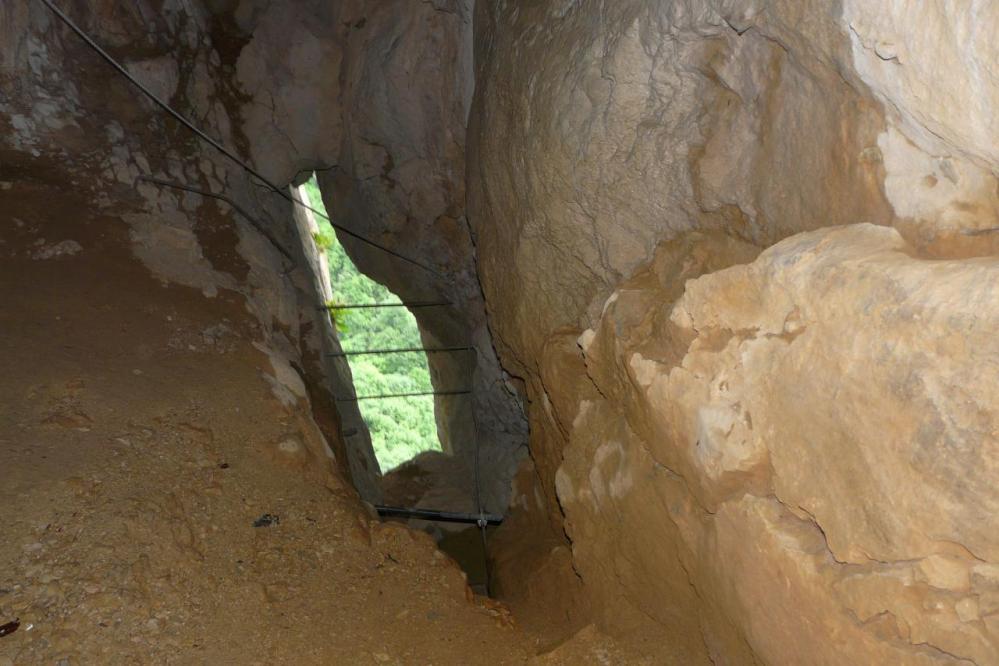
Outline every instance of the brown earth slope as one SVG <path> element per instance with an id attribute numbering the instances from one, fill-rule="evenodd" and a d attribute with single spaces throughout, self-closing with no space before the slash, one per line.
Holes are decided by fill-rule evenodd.
<path id="1" fill-rule="evenodd" d="M 19 617 L 20 629 L 0 639 L 0 665 L 36 663 L 343 663 L 498 664 L 526 662 L 530 653 L 521 631 L 507 627 L 505 612 L 468 598 L 463 573 L 423 535 L 371 521 L 323 451 L 317 430 L 305 407 L 287 408 L 273 396 L 265 375 L 274 373 L 266 356 L 252 347 L 256 327 L 237 297 L 224 290 L 213 300 L 192 289 L 158 283 L 130 254 L 127 230 L 120 220 L 88 214 L 86 205 L 58 189 L 21 183 L 0 192 L 0 469 L 0 624 Z M 278 518 L 269 525 L 254 527 L 266 513 Z"/>

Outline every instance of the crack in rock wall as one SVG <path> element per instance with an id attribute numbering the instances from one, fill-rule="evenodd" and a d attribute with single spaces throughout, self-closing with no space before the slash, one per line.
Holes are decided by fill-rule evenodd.
<path id="1" fill-rule="evenodd" d="M 368 2 L 349 0 L 336 3 L 297 3 L 298 12 L 286 12 L 285 3 L 243 2 L 231 10 L 230 21 L 254 38 L 241 48 L 235 66 L 239 87 L 251 97 L 240 109 L 255 162 L 265 164 L 283 182 L 300 178 L 315 168 L 327 208 L 342 226 L 430 266 L 433 272 L 409 264 L 340 232 L 340 240 L 358 268 L 405 300 L 450 301 L 454 307 L 414 309 L 425 347 L 473 346 L 476 354 L 430 354 L 428 360 L 435 389 L 445 391 L 473 388 L 473 395 L 439 397 L 435 409 L 445 455 L 422 463 L 444 484 L 422 503 L 437 501 L 435 508 L 475 511 L 474 467 L 478 448 L 482 500 L 487 510 L 502 512 L 508 503 L 510 480 L 526 449 L 527 429 L 520 398 L 495 356 L 475 266 L 475 250 L 465 215 L 465 130 L 472 93 L 472 4 L 470 0 Z"/>
<path id="2" fill-rule="evenodd" d="M 340 80 L 344 130 L 336 168 L 320 173 L 320 183 L 334 217 L 351 229 L 380 240 L 410 256 L 424 259 L 436 274 L 407 264 L 341 234 L 344 247 L 362 270 L 406 300 L 449 301 L 453 307 L 414 309 L 425 347 L 474 346 L 476 353 L 428 354 L 431 374 L 437 391 L 472 389 L 474 395 L 438 397 L 436 410 L 443 449 L 453 457 L 423 461 L 425 468 L 453 467 L 447 474 L 436 473 L 434 478 L 451 480 L 455 487 L 433 489 L 422 503 L 443 502 L 449 509 L 474 511 L 475 448 L 479 449 L 479 471 L 482 499 L 485 509 L 502 513 L 507 505 L 512 476 L 525 452 L 527 431 L 519 396 L 495 355 L 475 265 L 475 249 L 465 214 L 465 129 L 472 93 L 472 3 L 468 0 L 438 0 L 434 2 L 344 2 L 340 22 L 347 26 Z"/>
<path id="3" fill-rule="evenodd" d="M 478 241 L 480 273 L 502 360 L 526 381 L 532 458 L 517 477 L 512 516 L 494 542 L 500 589 L 528 612 L 560 594 L 555 578 L 574 602 L 570 629 L 594 621 L 613 634 L 681 651 L 680 663 L 994 663 L 999 656 L 994 620 L 996 406 L 989 373 L 996 351 L 991 339 L 997 225 L 996 43 L 986 36 L 999 22 L 993 3 L 652 1 L 527 3 L 496 1 L 476 6 L 476 90 L 469 132 L 469 213 Z"/>

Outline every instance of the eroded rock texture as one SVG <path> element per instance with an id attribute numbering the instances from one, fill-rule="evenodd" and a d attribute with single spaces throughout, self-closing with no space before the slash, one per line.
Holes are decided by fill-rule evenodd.
<path id="1" fill-rule="evenodd" d="M 475 252 L 465 214 L 465 130 L 472 92 L 472 3 L 468 0 L 436 0 L 432 2 L 344 2 L 338 24 L 345 25 L 340 83 L 343 131 L 336 168 L 319 174 L 331 210 L 340 222 L 427 264 L 430 270 L 421 269 L 342 235 L 347 251 L 366 272 L 408 301 L 449 301 L 451 307 L 414 309 L 426 348 L 473 346 L 476 351 L 428 355 L 428 362 L 438 391 L 474 390 L 472 397 L 446 396 L 437 399 L 437 417 L 444 450 L 454 457 L 442 462 L 456 469 L 434 477 L 464 480 L 441 491 L 436 498 L 455 510 L 475 510 L 474 490 L 476 446 L 478 450 L 482 499 L 488 509 L 501 512 L 507 503 L 511 476 L 524 452 L 526 424 L 521 407 L 494 353 L 474 263 Z"/>
<path id="2" fill-rule="evenodd" d="M 527 606 L 553 593 L 544 581 L 521 574 L 527 561 L 538 571 L 565 570 L 581 611 L 615 634 L 648 637 L 685 649 L 684 663 L 991 663 L 999 659 L 999 629 L 994 624 L 996 405 L 990 372 L 997 350 L 989 337 L 996 286 L 997 169 L 993 106 L 999 93 L 994 42 L 986 36 L 999 22 L 992 3 L 750 2 L 581 2 L 478 4 L 476 16 L 476 95 L 470 127 L 469 194 L 483 284 L 503 360 L 525 377 L 532 431 L 532 465 L 519 475 L 512 517 L 496 548 L 502 588 Z M 527 553 L 525 534 L 546 546 Z"/>
<path id="3" fill-rule="evenodd" d="M 6 181 L 39 179 L 73 189 L 94 208 L 128 222 L 135 255 L 162 281 L 196 288 L 211 298 L 223 291 L 241 296 L 260 325 L 259 342 L 281 379 L 274 389 L 286 402 L 310 401 L 341 464 L 365 496 L 377 495 L 377 465 L 365 437 L 343 444 L 339 432 L 361 422 L 355 408 L 343 407 L 339 419 L 331 399 L 333 393 L 349 391 L 350 377 L 325 356 L 339 347 L 315 305 L 321 300 L 308 266 L 313 247 L 299 238 L 297 214 L 290 204 L 158 110 L 65 27 L 42 3 L 7 4 L 2 10 L 3 51 L 0 61 L 4 95 L 0 98 L 0 168 Z M 254 110 L 274 98 L 258 80 L 268 79 L 279 93 L 281 76 L 295 77 L 295 66 L 276 73 L 256 69 L 257 86 L 236 81 L 254 67 L 240 66 L 241 51 L 276 53 L 279 45 L 258 8 L 218 2 L 190 7 L 172 3 L 80 3 L 64 5 L 63 9 L 154 94 L 192 119 L 202 130 L 249 161 L 273 143 L 272 134 L 282 130 L 273 114 L 266 124 Z M 271 160 L 259 159 L 258 169 L 276 183 L 288 183 L 295 167 L 283 152 L 273 151 Z M 306 5 L 283 15 L 285 19 L 315 25 L 316 16 Z M 316 63 L 299 58 L 293 62 L 300 71 Z M 314 146 L 308 145 L 302 159 L 315 160 Z"/>
<path id="4" fill-rule="evenodd" d="M 757 261 L 693 279 L 676 305 L 646 281 L 627 283 L 614 293 L 599 326 L 581 339 L 587 369 L 603 397 L 584 402 L 576 416 L 557 483 L 579 565 L 619 585 L 621 572 L 608 569 L 605 552 L 611 548 L 620 558 L 657 562 L 663 541 L 678 546 L 677 562 L 700 594 L 690 605 L 734 620 L 766 663 L 806 663 L 818 644 L 845 663 L 932 662 L 926 644 L 942 651 L 988 663 L 996 648 L 990 624 L 995 538 L 995 399 L 979 366 L 995 355 L 990 318 L 980 314 L 995 287 L 999 262 L 913 262 L 908 244 L 891 228 L 857 225 L 797 235 L 767 250 Z M 663 594 L 682 599 L 681 590 L 648 590 L 642 594 L 650 609 Z M 639 529 L 602 530 L 629 514 L 642 521 Z M 726 640 L 708 619 L 705 633 L 710 647 Z"/>
<path id="5" fill-rule="evenodd" d="M 414 309 L 426 348 L 472 346 L 476 351 L 428 356 L 436 389 L 443 391 L 475 390 L 471 397 L 447 396 L 437 399 L 436 412 L 450 478 L 464 481 L 440 489 L 451 510 L 475 510 L 474 465 L 478 455 L 482 498 L 488 510 L 502 511 L 508 500 L 511 475 L 524 452 L 526 425 L 521 406 L 495 356 L 474 263 L 475 253 L 465 215 L 465 130 L 472 93 L 472 2 L 467 0 L 369 2 L 348 0 L 341 2 L 298 2 L 290 12 L 285 3 L 240 3 L 225 17 L 252 38 L 239 52 L 236 70 L 239 87 L 253 97 L 241 107 L 256 162 L 265 165 L 284 183 L 315 167 L 328 209 L 340 225 L 425 265 L 425 269 L 341 233 L 340 239 L 360 269 L 408 301 L 449 301 L 451 307 Z"/>
<path id="6" fill-rule="evenodd" d="M 564 619 L 579 641 L 551 652 L 568 659 L 603 634 L 629 637 L 638 651 L 686 663 L 995 663 L 999 658 L 995 468 L 994 329 L 999 205 L 997 128 L 999 8 L 992 2 L 820 0 L 551 0 L 322 1 L 215 0 L 208 2 L 66 3 L 67 9 L 143 82 L 282 186 L 318 169 L 327 205 L 344 225 L 429 265 L 429 272 L 344 239 L 360 266 L 406 298 L 451 300 L 455 309 L 417 312 L 427 345 L 474 345 L 478 357 L 432 357 L 438 389 L 477 388 L 472 410 L 439 404 L 440 425 L 460 478 L 469 479 L 473 438 L 483 444 L 487 510 L 501 510 L 525 428 L 514 389 L 528 399 L 532 454 L 517 475 L 506 532 L 496 538 L 497 590 L 525 610 Z M 274 396 L 329 404 L 317 387 L 349 392 L 347 368 L 324 357 L 337 343 L 316 309 L 318 294 L 291 207 L 108 78 L 108 70 L 37 2 L 0 6 L 0 167 L 3 180 L 38 179 L 71 184 L 104 212 L 127 222 L 134 254 L 161 280 L 244 297 L 271 365 Z M 324 431 L 364 495 L 377 497 L 376 466 L 365 438 L 337 443 L 359 415 L 345 404 Z M 249 215 L 203 195 L 135 181 L 141 174 L 226 194 Z M 74 246 L 55 244 L 39 252 L 74 252 Z"/>
<path id="7" fill-rule="evenodd" d="M 437 409 L 441 432 L 457 478 L 470 480 L 458 492 L 461 511 L 474 508 L 471 485 L 476 441 L 480 447 L 484 495 L 491 511 L 501 511 L 507 500 L 510 479 L 527 436 L 520 402 L 508 387 L 491 347 L 464 211 L 464 130 L 471 94 L 471 11 L 469 2 L 274 2 L 246 0 L 197 3 L 69 3 L 63 8 L 141 82 L 280 187 L 301 181 L 318 169 L 328 205 L 341 225 L 431 267 L 428 272 L 345 236 L 344 243 L 361 268 L 408 300 L 452 300 L 453 308 L 416 311 L 427 346 L 475 346 L 478 352 L 430 358 L 435 384 L 440 390 L 475 389 L 475 398 L 442 398 Z M 310 241 L 300 241 L 301 212 L 152 106 L 61 24 L 40 2 L 6 4 L 2 9 L 0 122 L 3 177 L 11 180 L 39 174 L 68 179 L 110 212 L 123 214 L 132 227 L 137 255 L 163 279 L 216 293 L 225 288 L 244 294 L 266 333 L 266 344 L 292 375 L 300 374 L 331 419 L 331 439 L 347 432 L 340 456 L 365 499 L 379 499 L 378 467 L 356 406 L 342 401 L 334 414 L 330 398 L 353 395 L 348 365 L 326 355 L 340 348 L 318 307 L 323 300 L 309 266 L 317 266 Z M 229 198 L 239 208 L 197 193 L 137 179 L 145 176 Z M 218 210 L 229 221 L 209 229 L 202 210 Z"/>

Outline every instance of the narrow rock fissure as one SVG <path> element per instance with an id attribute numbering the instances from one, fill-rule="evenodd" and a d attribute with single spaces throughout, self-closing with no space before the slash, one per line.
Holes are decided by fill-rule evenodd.
<path id="1" fill-rule="evenodd" d="M 383 475 L 425 451 L 442 451 L 433 394 L 437 389 L 431 380 L 426 353 L 418 351 L 422 344 L 416 321 L 409 309 L 397 306 L 402 300 L 384 287 L 364 276 L 345 253 L 332 228 L 319 218 L 312 237 L 318 252 L 324 253 L 324 263 L 329 275 L 317 277 L 329 291 L 324 302 L 350 368 L 353 393 L 335 397 L 340 402 L 357 401 L 372 439 L 372 445 Z M 326 214 L 314 176 L 299 192 L 313 206 Z"/>
<path id="2" fill-rule="evenodd" d="M 422 347 L 423 340 L 410 308 L 449 308 L 451 303 L 426 299 L 407 302 L 360 272 L 344 251 L 334 229 L 317 216 L 308 215 L 311 237 L 320 260 L 317 265 L 322 274 L 316 276 L 332 326 L 349 369 L 351 394 L 335 397 L 336 404 L 354 403 L 360 411 L 380 470 L 382 498 L 375 508 L 383 520 L 398 521 L 431 534 L 445 553 L 453 557 L 468 575 L 469 585 L 479 594 L 489 595 L 489 567 L 486 549 L 488 535 L 502 520 L 501 514 L 487 517 L 482 508 L 478 472 L 473 469 L 471 493 L 475 501 L 475 511 L 463 513 L 446 498 L 422 500 L 405 492 L 405 486 L 422 482 L 441 486 L 444 480 L 432 478 L 436 470 L 421 472 L 418 459 L 425 454 L 453 455 L 442 447 L 449 422 L 437 413 L 437 405 L 444 401 L 449 411 L 469 409 L 469 389 L 436 386 L 427 366 L 429 353 L 468 354 L 475 351 L 469 347 Z M 298 189 L 298 196 L 311 207 L 327 215 L 315 176 Z M 464 444 L 476 447 L 475 441 Z"/>

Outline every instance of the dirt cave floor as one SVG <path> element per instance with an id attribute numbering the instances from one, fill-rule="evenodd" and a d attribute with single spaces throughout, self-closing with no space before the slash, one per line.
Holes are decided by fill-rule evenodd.
<path id="1" fill-rule="evenodd" d="M 501 606 L 469 595 L 462 571 L 423 534 L 370 520 L 348 486 L 303 446 L 315 425 L 302 408 L 285 408 L 272 394 L 264 375 L 273 372 L 267 357 L 252 346 L 257 329 L 236 293 L 223 292 L 211 299 L 190 288 L 160 284 L 130 253 L 127 227 L 120 219 L 86 213 L 87 205 L 51 188 L 21 183 L 0 193 L 0 468 L 0 624 L 19 618 L 18 630 L 0 638 L 0 664 L 182 663 L 297 664 L 501 664 L 530 662 L 538 647 Z"/>

